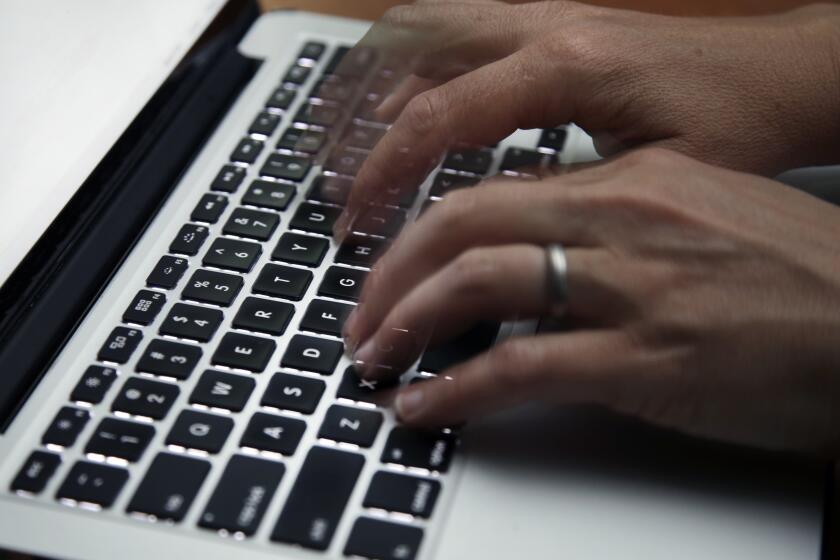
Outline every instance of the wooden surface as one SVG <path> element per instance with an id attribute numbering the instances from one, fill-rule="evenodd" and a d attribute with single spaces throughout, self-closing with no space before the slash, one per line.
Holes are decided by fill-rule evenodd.
<path id="1" fill-rule="evenodd" d="M 613 7 L 673 15 L 702 16 L 725 16 L 754 15 L 784 11 L 812 3 L 806 0 L 584 0 L 588 3 Z M 264 10 L 287 8 L 291 8 L 369 20 L 374 20 L 391 6 L 411 2 L 394 0 L 259 0 Z M 834 469 L 833 483 L 827 497 L 828 510 L 832 513 L 827 520 L 825 528 L 826 540 L 823 558 L 827 560 L 832 559 L 840 559 L 840 463 Z"/>
<path id="2" fill-rule="evenodd" d="M 803 0 L 586 0 L 587 3 L 667 14 L 682 15 L 747 15 L 782 11 L 810 3 Z M 376 19 L 390 6 L 411 2 L 394 0 L 259 0 L 265 9 L 294 8 L 362 19 Z"/>

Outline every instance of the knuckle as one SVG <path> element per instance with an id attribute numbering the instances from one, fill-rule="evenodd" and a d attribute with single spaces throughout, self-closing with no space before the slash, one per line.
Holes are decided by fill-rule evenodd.
<path id="1" fill-rule="evenodd" d="M 499 264 L 489 255 L 487 249 L 470 249 L 455 259 L 450 266 L 450 274 L 452 278 L 452 283 L 456 291 L 472 297 L 480 297 L 492 291 L 497 277 L 496 271 Z"/>
<path id="2" fill-rule="evenodd" d="M 464 220 L 474 214 L 478 201 L 476 195 L 469 189 L 460 189 L 450 193 L 439 202 L 435 203 L 432 209 L 439 222 L 442 222 L 442 227 L 452 228 L 456 228 L 463 225 Z"/>
<path id="3" fill-rule="evenodd" d="M 419 94 L 409 102 L 400 118 L 403 124 L 410 132 L 419 137 L 426 136 L 438 126 L 443 106 L 440 95 L 433 90 Z"/>

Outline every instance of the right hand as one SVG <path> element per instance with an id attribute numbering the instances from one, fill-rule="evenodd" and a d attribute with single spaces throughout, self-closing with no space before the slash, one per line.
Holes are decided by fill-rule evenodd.
<path id="1" fill-rule="evenodd" d="M 380 107 L 380 115 L 397 118 L 359 171 L 345 214 L 335 229 L 340 237 L 366 204 L 375 203 L 386 189 L 415 189 L 450 147 L 493 144 L 518 129 L 543 128 L 574 122 L 591 134 L 602 156 L 642 145 L 662 146 L 723 167 L 769 175 L 792 167 L 830 163 L 840 147 L 840 6 L 820 5 L 772 16 L 720 19 L 678 18 L 596 7 L 561 0 L 515 5 L 485 0 L 421 0 L 413 5 L 393 8 L 373 26 L 358 47 L 374 46 L 409 78 Z"/>

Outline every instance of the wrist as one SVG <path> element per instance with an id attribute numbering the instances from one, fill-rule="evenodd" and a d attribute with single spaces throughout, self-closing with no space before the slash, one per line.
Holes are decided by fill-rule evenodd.
<path id="1" fill-rule="evenodd" d="M 798 127 L 798 141 L 792 145 L 796 153 L 796 160 L 792 163 L 797 166 L 835 164 L 840 163 L 840 5 L 828 4 L 818 4 L 793 11 L 788 14 L 794 19 L 792 30 L 796 34 L 800 56 L 794 57 L 791 80 L 799 83 L 800 95 L 793 97 L 801 107 L 794 107 L 795 121 L 793 125 Z"/>

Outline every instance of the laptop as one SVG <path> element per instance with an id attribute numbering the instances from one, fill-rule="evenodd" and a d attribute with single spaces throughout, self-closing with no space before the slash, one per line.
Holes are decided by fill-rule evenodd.
<path id="1" fill-rule="evenodd" d="M 591 140 L 576 127 L 517 132 L 492 149 L 450 154 L 415 194 L 387 205 L 375 230 L 361 231 L 338 246 L 329 233 L 360 163 L 385 126 L 369 114 L 377 91 L 344 91 L 341 61 L 369 23 L 294 11 L 262 14 L 249 1 L 193 0 L 185 2 L 6 3 L 0 9 L 1 67 L 15 78 L 0 93 L 6 126 L 1 132 L 0 283 L 0 548 L 3 556 L 86 560 L 124 558 L 280 559 L 359 558 L 398 560 L 483 558 L 818 559 L 822 553 L 826 465 L 805 459 L 695 440 L 588 407 L 524 407 L 450 430 L 426 432 L 401 427 L 380 397 L 386 388 L 360 382 L 343 352 L 340 328 L 371 265 L 400 228 L 454 187 L 468 188 L 485 175 L 516 172 L 523 164 L 595 158 Z M 419 382 L 500 339 L 530 331 L 534 324 L 483 325 L 448 345 L 430 349 L 399 382 Z M 340 158 L 329 147 L 343 139 Z"/>

